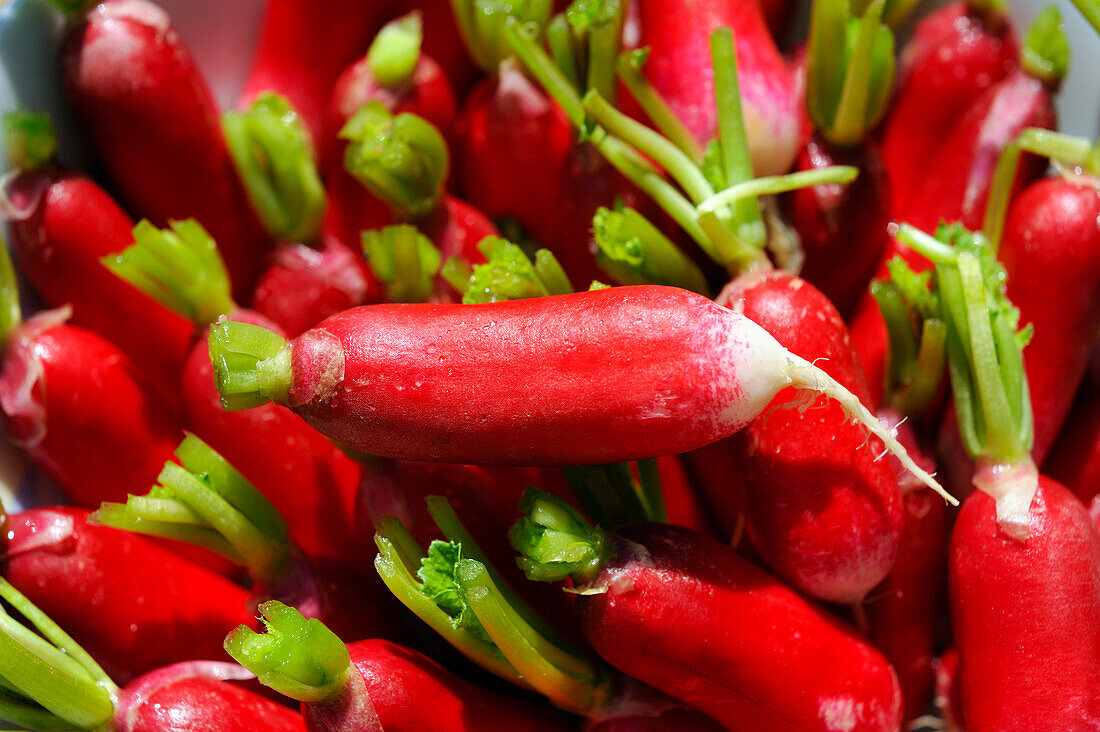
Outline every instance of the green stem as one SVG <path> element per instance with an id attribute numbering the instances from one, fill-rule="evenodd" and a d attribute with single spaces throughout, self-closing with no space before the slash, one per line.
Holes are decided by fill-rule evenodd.
<path id="1" fill-rule="evenodd" d="M 548 250 L 539 250 L 536 254 L 536 261 L 532 262 L 519 246 L 501 237 L 486 237 L 477 246 L 486 258 L 486 263 L 475 265 L 463 290 L 463 303 L 470 304 L 522 299 L 574 292 L 561 266 Z"/>
<path id="2" fill-rule="evenodd" d="M 806 107 L 808 116 L 817 129 L 826 129 L 833 125 L 843 92 L 845 83 L 848 42 L 848 9 L 844 0 L 814 0 L 812 6 L 806 58 Z"/>
<path id="3" fill-rule="evenodd" d="M 441 254 L 431 241 L 412 225 L 391 225 L 379 230 L 368 230 L 360 233 L 363 252 L 374 275 L 384 285 L 387 300 L 391 302 L 426 302 L 434 292 L 435 276 L 441 265 Z"/>
<path id="4" fill-rule="evenodd" d="M 463 597 L 473 610 L 493 641 L 509 661 L 530 685 L 564 709 L 591 716 L 605 704 L 610 692 L 610 679 L 605 670 L 584 659 L 563 652 L 534 631 L 501 597 L 499 589 L 483 564 L 472 560 L 462 560 L 456 568 L 456 579 Z"/>
<path id="5" fill-rule="evenodd" d="M 309 703 L 320 703 L 338 698 L 354 672 L 348 650 L 342 641 L 319 620 L 305 618 L 293 608 L 275 600 L 261 603 L 258 609 L 267 632 L 258 633 L 243 625 L 232 631 L 225 639 L 224 647 L 231 657 L 254 674 L 261 683 L 292 699 Z"/>
<path id="6" fill-rule="evenodd" d="M 755 201 L 759 196 L 776 194 L 819 185 L 848 185 L 859 175 L 859 169 L 852 166 L 834 165 L 778 176 L 771 176 L 752 179 L 726 188 L 700 203 L 697 207 L 698 212 L 715 212 L 726 206 L 748 199 Z"/>
<path id="7" fill-rule="evenodd" d="M 946 324 L 941 320 L 929 319 L 924 321 L 919 341 L 920 345 L 911 377 L 903 388 L 896 391 L 890 402 L 900 413 L 923 419 L 926 415 L 938 392 L 946 369 L 947 357 L 946 353 L 947 331 Z"/>
<path id="8" fill-rule="evenodd" d="M 12 333 L 22 322 L 22 312 L 19 300 L 19 294 L 14 267 L 7 244 L 0 232 L 0 345 L 6 343 Z"/>
<path id="9" fill-rule="evenodd" d="M 699 167 L 677 147 L 653 130 L 620 112 L 593 90 L 586 94 L 583 100 L 584 110 L 611 135 L 615 136 L 652 159 L 672 176 L 693 202 L 697 204 L 713 195 L 714 191 Z"/>
<path id="10" fill-rule="evenodd" d="M 546 43 L 555 64 L 568 81 L 577 97 L 582 87 L 581 74 L 578 68 L 578 53 L 572 29 L 564 14 L 558 14 L 553 17 L 546 29 Z M 537 26 L 526 26 L 518 32 L 529 33 L 532 40 L 537 40 L 538 32 Z M 517 27 L 514 25 L 506 28 L 505 33 L 517 32 Z"/>
<path id="11" fill-rule="evenodd" d="M 229 279 L 224 263 L 214 241 L 194 218 L 181 221 L 171 221 L 169 229 L 159 229 L 144 219 L 133 228 L 134 244 L 117 254 L 102 258 L 100 262 L 117 276 L 199 327 L 204 327 L 236 309 L 231 297 Z"/>
<path id="12" fill-rule="evenodd" d="M 703 150 L 694 136 L 643 75 L 641 71 L 648 57 L 649 48 L 620 52 L 617 63 L 617 73 L 619 78 L 629 90 L 632 96 L 660 132 L 694 162 L 698 165 L 703 161 Z"/>
<path id="13" fill-rule="evenodd" d="M 382 85 L 388 87 L 398 87 L 407 85 L 411 82 L 419 60 L 423 35 L 421 13 L 417 10 L 387 23 L 378 33 L 368 49 L 366 60 L 373 76 Z"/>
<path id="14" fill-rule="evenodd" d="M 0 678 L 4 678 L 6 690 L 0 697 L 0 718 L 33 729 L 99 729 L 111 720 L 115 711 L 113 698 L 119 689 L 86 652 L 66 633 L 9 583 L 0 577 L 0 597 L 26 619 L 34 631 L 0 608 Z"/>
<path id="15" fill-rule="evenodd" d="M 538 27 L 534 25 L 514 23 L 504 28 L 504 38 L 525 69 L 536 79 L 543 88 L 558 104 L 576 130 L 584 126 L 585 114 L 578 91 L 579 80 L 566 74 L 537 44 Z M 566 26 L 565 31 L 571 40 L 571 33 Z"/>
<path id="16" fill-rule="evenodd" d="M 187 534 L 208 535 L 199 544 L 241 563 L 257 581 L 271 583 L 282 577 L 289 565 L 292 549 L 286 524 L 279 512 L 258 489 L 212 448 L 193 434 L 188 433 L 175 452 L 182 466 L 167 461 L 158 478 L 158 483 L 146 497 L 130 496 L 126 504 L 106 503 L 90 518 L 92 522 L 138 532 L 147 535 L 186 540 Z M 229 552 L 215 548 L 218 539 L 229 548 Z"/>
<path id="17" fill-rule="evenodd" d="M 994 252 L 999 251 L 1012 190 L 1021 154 L 1021 149 L 1017 141 L 1006 145 L 999 157 L 991 182 L 982 227 L 982 231 Z"/>
<path id="18" fill-rule="evenodd" d="M 377 196 L 387 202 L 401 216 L 408 220 L 429 214 L 437 208 L 442 197 L 449 166 L 448 148 L 442 134 L 428 121 L 412 113 L 402 113 L 395 116 L 379 101 L 371 100 L 353 116 L 339 133 L 340 138 L 349 141 L 345 151 L 345 169 Z"/>
<path id="19" fill-rule="evenodd" d="M 686 254 L 643 216 L 632 208 L 613 210 L 601 207 L 597 211 L 593 221 L 593 234 L 598 247 L 597 260 L 599 266 L 620 284 L 661 284 L 679 287 L 707 295 L 709 291 L 704 274 Z"/>
<path id="20" fill-rule="evenodd" d="M 1021 132 L 1016 142 L 1022 150 L 1053 159 L 1065 164 L 1073 166 L 1085 165 L 1088 161 L 1095 148 L 1088 139 L 1064 134 L 1040 128 L 1027 128 Z"/>
<path id="21" fill-rule="evenodd" d="M 443 264 L 440 270 L 440 275 L 461 295 L 465 295 L 469 288 L 470 284 L 470 280 L 473 275 L 473 270 L 467 265 L 455 256 L 452 256 Z"/>
<path id="22" fill-rule="evenodd" d="M 552 11 L 552 0 L 516 0 L 512 2 L 501 2 L 497 0 L 450 0 L 454 16 L 465 44 L 475 62 L 487 74 L 496 74 L 501 62 L 512 54 L 509 45 L 503 38 L 510 24 L 533 24 L 539 33 L 546 26 Z"/>
<path id="23" fill-rule="evenodd" d="M 316 165 L 309 133 L 286 98 L 271 92 L 266 92 L 258 97 L 246 112 L 229 111 L 223 115 L 223 126 L 229 151 L 252 204 L 268 233 L 275 239 L 307 242 L 316 240 L 326 205 L 326 196 Z"/>
<path id="24" fill-rule="evenodd" d="M 953 247 L 908 224 L 901 224 L 895 235 L 897 239 L 924 256 L 936 264 L 954 264 L 957 255 Z"/>
<path id="25" fill-rule="evenodd" d="M 526 515 L 514 524 L 509 535 L 513 548 L 521 554 L 517 562 L 528 578 L 537 581 L 556 581 L 570 578 L 582 586 L 593 579 L 607 562 L 610 555 L 610 543 L 604 531 L 588 523 L 578 511 L 560 498 L 535 488 L 527 488 L 521 501 L 520 510 Z"/>
<path id="26" fill-rule="evenodd" d="M 286 339 L 267 329 L 253 325 L 224 320 L 211 326 L 209 334 L 209 346 L 216 386 L 220 394 L 223 408 L 230 412 L 256 407 L 271 401 L 284 404 L 288 398 L 292 377 L 290 350 Z"/>
<path id="27" fill-rule="evenodd" d="M 1057 7 L 1050 5 L 1040 12 L 1031 25 L 1025 37 L 1021 55 L 1021 66 L 1030 75 L 1042 81 L 1051 88 L 1058 88 L 1068 69 L 1070 54 L 1070 46 L 1062 26 L 1061 16 Z"/>
<path id="28" fill-rule="evenodd" d="M 844 83 L 832 124 L 821 129 L 827 140 L 839 146 L 853 146 L 862 141 L 870 128 L 881 115 L 885 108 L 886 95 L 879 93 L 872 101 L 872 89 L 888 88 L 892 84 L 893 70 L 893 36 L 881 23 L 885 0 L 874 0 L 858 23 L 855 45 L 848 59 Z M 881 31 L 888 40 L 889 50 L 883 54 L 877 53 Z M 875 62 L 885 62 L 886 68 L 880 68 L 880 64 Z"/>
<path id="29" fill-rule="evenodd" d="M 9 163 L 12 168 L 27 171 L 42 167 L 52 160 L 57 150 L 57 136 L 50 117 L 45 113 L 34 113 L 23 110 L 14 110 L 4 114 L 2 120 L 5 148 Z"/>
<path id="30" fill-rule="evenodd" d="M 896 32 L 902 27 L 909 18 L 914 10 L 921 4 L 921 0 L 889 0 L 886 4 L 883 16 L 883 20 L 890 29 Z"/>
<path id="31" fill-rule="evenodd" d="M 709 38 L 714 78 L 714 89 L 719 129 L 719 138 L 726 184 L 731 185 L 750 180 L 754 176 L 745 128 L 739 87 L 736 54 L 732 30 L 726 26 L 714 31 Z M 759 209 L 754 205 L 751 211 L 747 208 L 738 210 L 738 217 L 754 215 L 759 218 Z"/>
<path id="32" fill-rule="evenodd" d="M 587 76 L 585 89 L 596 91 L 607 100 L 614 101 L 617 94 L 615 60 L 620 51 L 621 47 L 625 9 L 622 0 L 599 0 L 593 4 L 590 0 L 577 0 L 565 13 L 572 22 L 576 18 L 583 19 L 586 30 L 588 43 L 586 64 Z"/>
<path id="33" fill-rule="evenodd" d="M 1100 32 L 1100 0 L 1072 0 L 1073 3 L 1085 18 L 1099 34 Z"/>

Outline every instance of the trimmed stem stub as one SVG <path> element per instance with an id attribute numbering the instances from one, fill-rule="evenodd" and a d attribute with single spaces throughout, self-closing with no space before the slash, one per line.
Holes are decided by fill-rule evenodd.
<path id="1" fill-rule="evenodd" d="M 34 113 L 22 110 L 16 110 L 4 114 L 2 121 L 5 149 L 10 167 L 26 171 L 34 170 L 50 162 L 57 150 L 57 135 L 49 115 L 45 113 Z"/>
<path id="2" fill-rule="evenodd" d="M 487 237 L 478 244 L 478 248 L 486 258 L 486 262 L 475 266 L 463 291 L 463 304 L 474 304 L 523 299 L 570 293 L 573 289 L 563 269 L 549 250 L 539 249 L 533 262 L 518 245 L 500 237 Z"/>
<path id="3" fill-rule="evenodd" d="M 536 29 L 536 36 L 546 26 L 553 8 L 552 0 L 515 0 L 508 2 L 501 0 L 451 0 L 451 6 L 464 43 L 475 62 L 486 74 L 497 74 L 501 62 L 511 55 L 511 50 L 503 35 L 505 28 L 513 24 L 528 25 Z"/>
<path id="4" fill-rule="evenodd" d="M 1042 81 L 1050 88 L 1058 88 L 1063 80 L 1068 69 L 1071 51 L 1068 39 L 1063 28 L 1061 15 L 1056 6 L 1051 5 L 1045 8 L 1035 19 L 1027 31 L 1021 53 L 1021 65 L 1028 74 Z"/>
<path id="5" fill-rule="evenodd" d="M 411 82 L 419 60 L 423 35 L 421 12 L 417 10 L 387 23 L 378 33 L 368 49 L 366 60 L 373 76 L 382 86 L 395 87 L 403 86 Z"/>
<path id="6" fill-rule="evenodd" d="M 369 230 L 361 232 L 361 243 L 363 252 L 374 275 L 385 287 L 388 302 L 426 302 L 434 292 L 435 276 L 441 267 L 441 254 L 432 242 L 413 226 L 405 224 L 389 226 L 378 230 Z"/>
<path id="7" fill-rule="evenodd" d="M 169 228 L 159 229 L 147 220 L 142 220 L 133 229 L 134 244 L 118 254 L 102 258 L 100 262 L 117 276 L 199 327 L 205 327 L 235 309 L 230 293 L 230 283 L 224 262 L 213 239 L 195 219 L 171 221 Z"/>
<path id="8" fill-rule="evenodd" d="M 209 351 L 214 370 L 215 383 L 220 395 L 223 408 L 230 412 L 256 407 L 271 401 L 286 404 L 293 378 L 290 346 L 286 339 L 274 332 L 259 326 L 222 319 L 209 328 Z"/>
<path id="9" fill-rule="evenodd" d="M 402 113 L 395 116 L 379 101 L 373 100 L 362 107 L 339 132 L 339 138 L 349 141 L 345 151 L 345 169 L 374 194 L 389 204 L 402 218 L 413 219 L 426 215 L 436 209 L 442 197 L 449 166 L 449 152 L 443 136 L 430 122 L 412 113 Z"/>
<path id="10" fill-rule="evenodd" d="M 610 557 L 610 542 L 602 529 L 589 523 L 575 508 L 556 496 L 534 488 L 528 488 L 521 499 L 520 510 L 526 515 L 513 525 L 509 533 L 509 538 L 514 549 L 522 555 L 516 561 L 528 578 L 535 581 L 557 581 L 570 578 L 579 584 L 585 584 L 594 578 Z"/>
<path id="11" fill-rule="evenodd" d="M 252 204 L 268 233 L 274 238 L 286 241 L 313 241 L 317 236 L 326 205 L 326 194 L 318 173 L 309 132 L 286 98 L 272 92 L 265 92 L 258 97 L 246 111 L 230 111 L 223 114 L 223 126 L 229 151 Z"/>
<path id="12" fill-rule="evenodd" d="M 357 673 L 352 666 L 349 653 L 343 642 L 318 619 L 304 617 L 295 609 L 277 601 L 268 601 L 260 605 L 258 609 L 266 629 L 266 633 L 258 633 L 243 625 L 231 632 L 225 639 L 224 647 L 231 657 L 254 674 L 261 683 L 292 699 L 309 703 L 331 702 L 339 697 L 346 687 L 351 674 Z"/>
<path id="13" fill-rule="evenodd" d="M 593 234 L 598 247 L 596 257 L 598 265 L 621 285 L 660 284 L 680 287 L 702 294 L 708 294 L 709 290 L 704 274 L 687 255 L 641 214 L 629 207 L 613 210 L 600 207 L 593 218 Z"/>

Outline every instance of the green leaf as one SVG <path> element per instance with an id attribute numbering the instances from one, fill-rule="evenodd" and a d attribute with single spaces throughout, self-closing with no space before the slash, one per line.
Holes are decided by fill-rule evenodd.
<path id="1" fill-rule="evenodd" d="M 11 168 L 23 170 L 32 170 L 40 167 L 51 161 L 57 150 L 57 136 L 50 117 L 45 113 L 34 113 L 23 110 L 14 110 L 4 114 L 2 122 L 6 152 Z"/>
<path id="2" fill-rule="evenodd" d="M 421 591 L 432 600 L 451 617 L 454 628 L 470 632 L 476 637 L 488 643 L 493 642 L 461 594 L 456 579 L 456 568 L 464 558 L 461 543 L 435 540 L 430 545 L 427 554 L 417 575 L 423 584 Z"/>

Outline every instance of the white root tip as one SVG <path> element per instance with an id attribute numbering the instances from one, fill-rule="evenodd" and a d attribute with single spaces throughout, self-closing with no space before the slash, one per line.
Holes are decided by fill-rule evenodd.
<path id="1" fill-rule="evenodd" d="M 974 486 L 995 500 L 997 522 L 1001 531 L 1016 541 L 1025 542 L 1029 536 L 1029 523 L 1030 507 L 1038 487 L 1038 470 L 1029 456 L 1019 461 L 1011 463 L 998 463 L 980 462 L 973 480 Z"/>
<path id="2" fill-rule="evenodd" d="M 959 506 L 959 501 L 944 489 L 933 476 L 916 464 L 903 446 L 890 431 L 886 429 L 858 398 L 821 369 L 806 360 L 792 354 L 787 354 L 787 371 L 793 386 L 812 390 L 827 396 L 835 401 L 857 422 L 883 442 L 888 452 L 896 458 L 904 468 L 924 484 L 938 493 L 948 503 L 953 506 Z"/>

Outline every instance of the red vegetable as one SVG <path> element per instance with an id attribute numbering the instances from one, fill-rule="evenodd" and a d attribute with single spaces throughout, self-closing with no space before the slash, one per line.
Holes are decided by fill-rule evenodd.
<path id="1" fill-rule="evenodd" d="M 483 305 L 377 305 L 354 309 L 333 317 L 289 344 L 276 334 L 240 324 L 220 323 L 212 327 L 211 356 L 217 368 L 219 388 L 228 408 L 247 408 L 271 398 L 288 403 L 324 433 L 357 450 L 381 456 L 466 463 L 511 464 L 570 464 L 603 463 L 681 452 L 724 437 L 749 422 L 780 389 L 788 385 L 820 391 L 838 399 L 874 433 L 885 434 L 853 396 L 823 372 L 785 350 L 760 327 L 698 295 L 671 287 L 625 287 Z"/>
<path id="2" fill-rule="evenodd" d="M 220 643 L 226 628 L 241 623 L 253 623 L 246 592 L 235 584 L 144 539 L 122 531 L 88 524 L 86 511 L 72 508 L 39 508 L 7 516 L 2 547 L 3 576 L 45 612 L 64 625 L 68 632 L 100 660 L 114 678 L 122 682 L 165 665 L 196 658 L 221 658 Z"/>
<path id="3" fill-rule="evenodd" d="M 719 127 L 716 108 L 709 102 L 715 97 L 708 36 L 721 25 L 732 28 L 737 46 L 739 74 L 753 170 L 757 175 L 775 175 L 787 172 L 795 158 L 799 142 L 799 120 L 798 103 L 791 75 L 766 26 L 758 2 L 731 2 L 727 0 L 648 0 L 640 4 L 641 36 L 638 46 L 649 46 L 650 52 L 645 68 L 645 74 L 703 146 L 718 136 Z"/>
<path id="4" fill-rule="evenodd" d="M 617 668 L 699 709 L 732 730 L 831 730 L 842 722 L 851 730 L 896 730 L 900 724 L 901 699 L 896 676 L 886 660 L 848 628 L 819 611 L 781 583 L 706 535 L 667 525 L 636 525 L 607 536 L 552 499 L 532 493 L 525 500 L 524 509 L 533 512 L 513 529 L 513 545 L 526 556 L 520 559 L 530 578 L 549 580 L 570 576 L 579 588 L 590 590 L 576 597 L 585 634 L 597 652 Z M 553 550 L 551 537 L 566 535 L 571 540 L 566 556 Z"/>
<path id="5" fill-rule="evenodd" d="M 227 263 L 238 296 L 250 293 L 262 256 L 270 242 L 250 208 L 227 149 L 214 100 L 187 49 L 164 11 L 143 0 L 115 0 L 95 6 L 61 46 L 62 79 L 66 94 L 85 132 L 89 134 L 120 197 L 135 214 L 165 225 L 170 219 L 197 218 L 214 236 Z"/>
<path id="6" fill-rule="evenodd" d="M 1019 45 L 1006 14 L 993 3 L 976 3 L 958 0 L 920 19 L 901 55 L 897 87 L 882 130 L 882 157 L 891 180 L 894 210 L 898 210 L 926 180 L 923 172 L 957 122 L 977 99 L 1016 67 L 1019 57 Z"/>
<path id="7" fill-rule="evenodd" d="M 225 646 L 230 655 L 257 673 L 261 682 L 302 702 L 302 712 L 309 730 L 410 730 L 430 729 L 442 732 L 472 732 L 476 730 L 555 730 L 568 728 L 564 715 L 537 706 L 524 699 L 485 690 L 448 671 L 416 652 L 383 640 L 366 640 L 344 646 L 337 637 L 316 620 L 305 620 L 294 609 L 277 602 L 267 602 L 260 609 L 268 632 L 261 636 L 242 626 L 226 637 Z M 290 666 L 279 661 L 288 656 L 304 666 Z"/>
<path id="8" fill-rule="evenodd" d="M 1086 504 L 1100 492 L 1100 385 L 1087 378 L 1061 431 L 1043 465 L 1044 472 L 1071 490 Z"/>
<path id="9" fill-rule="evenodd" d="M 321 13 L 316 5 L 306 0 L 267 0 L 256 49 L 244 86 L 241 103 L 248 106 L 261 92 L 273 91 L 286 96 L 303 117 L 314 141 L 322 140 L 324 112 L 334 83 L 343 69 L 365 51 L 383 19 L 384 4 L 362 0 L 336 0 L 327 4 Z"/>

